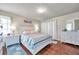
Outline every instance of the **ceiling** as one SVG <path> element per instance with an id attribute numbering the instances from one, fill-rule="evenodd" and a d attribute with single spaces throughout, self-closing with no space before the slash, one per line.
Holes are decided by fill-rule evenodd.
<path id="1" fill-rule="evenodd" d="M 31 19 L 40 20 L 40 21 L 49 19 L 55 17 L 60 16 L 71 13 L 79 11 L 79 4 L 77 3 L 0 3 L 0 10 L 2 10 L 10 12 L 23 16 L 27 17 Z M 43 7 L 47 9 L 47 11 L 41 14 L 40 14 L 35 10 L 40 7 Z"/>

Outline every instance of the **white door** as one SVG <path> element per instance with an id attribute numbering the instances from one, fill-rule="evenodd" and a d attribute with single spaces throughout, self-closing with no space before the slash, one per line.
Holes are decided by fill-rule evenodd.
<path id="1" fill-rule="evenodd" d="M 52 35 L 55 40 L 57 36 L 56 25 L 56 21 L 51 21 L 53 22 L 45 22 L 41 24 L 41 32 L 44 33 Z"/>
<path id="2" fill-rule="evenodd" d="M 53 21 L 52 23 L 53 27 L 52 25 L 53 34 L 53 38 L 56 39 L 57 37 L 57 29 L 56 25 L 57 27 L 56 21 Z"/>
<path id="3" fill-rule="evenodd" d="M 56 30 L 56 21 L 51 21 L 53 22 L 48 22 L 48 34 L 52 35 L 55 40 L 57 35 L 55 34 L 57 33 Z"/>
<path id="4" fill-rule="evenodd" d="M 45 23 L 42 23 L 41 26 L 41 32 L 44 33 L 45 33 Z"/>

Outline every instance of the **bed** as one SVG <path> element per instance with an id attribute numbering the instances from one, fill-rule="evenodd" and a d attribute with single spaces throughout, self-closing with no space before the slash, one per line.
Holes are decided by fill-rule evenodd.
<path id="1" fill-rule="evenodd" d="M 21 37 L 21 42 L 34 56 L 36 54 L 42 49 L 49 44 L 52 43 L 52 36 L 51 36 L 47 34 L 37 33 L 33 33 L 31 34 L 22 34 Z"/>
<path id="2" fill-rule="evenodd" d="M 7 47 L 15 44 L 19 44 L 19 35 L 13 35 L 9 36 L 3 37 L 3 42 L 6 42 L 6 45 Z"/>
<path id="3" fill-rule="evenodd" d="M 0 36 L 0 43 L 3 42 L 3 46 L 5 42 L 6 44 L 6 46 L 14 45 L 15 44 L 19 44 L 20 42 L 19 43 L 20 35 L 19 34 L 17 35 L 5 36 Z"/>

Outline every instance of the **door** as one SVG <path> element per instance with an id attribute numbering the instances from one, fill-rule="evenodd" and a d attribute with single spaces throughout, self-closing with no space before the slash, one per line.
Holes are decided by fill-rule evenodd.
<path id="1" fill-rule="evenodd" d="M 43 22 L 41 25 L 41 32 L 43 33 L 52 35 L 55 40 L 57 36 L 56 23 L 56 21 L 52 21 L 50 22 Z"/>
<path id="2" fill-rule="evenodd" d="M 57 33 L 56 30 L 56 21 L 51 21 L 53 22 L 49 22 L 48 25 L 48 34 L 52 35 L 55 40 L 57 35 L 55 34 Z"/>

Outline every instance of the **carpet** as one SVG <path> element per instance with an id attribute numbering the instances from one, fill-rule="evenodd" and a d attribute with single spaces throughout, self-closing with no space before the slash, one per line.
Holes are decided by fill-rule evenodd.
<path id="1" fill-rule="evenodd" d="M 19 44 L 15 44 L 17 45 L 14 45 L 7 47 L 7 55 L 26 55 L 26 53 Z"/>

